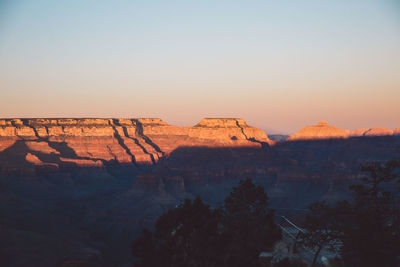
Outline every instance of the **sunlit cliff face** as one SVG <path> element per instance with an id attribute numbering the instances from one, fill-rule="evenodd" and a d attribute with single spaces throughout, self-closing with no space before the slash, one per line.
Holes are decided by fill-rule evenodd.
<path id="1" fill-rule="evenodd" d="M 24 162 L 34 165 L 39 165 L 57 169 L 61 166 L 80 166 L 103 167 L 109 163 L 116 163 L 136 166 L 145 165 L 154 165 L 163 157 L 180 147 L 194 147 L 198 146 L 211 147 L 247 147 L 264 148 L 276 144 L 262 130 L 248 125 L 243 119 L 235 118 L 205 118 L 193 127 L 181 127 L 170 125 L 158 118 L 118 119 L 100 119 L 96 118 L 78 119 L 66 118 L 68 119 L 0 119 L 0 152 L 7 152 L 10 156 L 3 156 L 0 160 L 4 166 L 18 165 Z M 400 134 L 400 128 L 394 130 L 378 127 L 373 127 L 369 129 L 345 130 L 329 125 L 324 121 L 320 121 L 317 125 L 305 127 L 288 138 L 287 141 L 345 138 L 360 136 L 382 136 Z"/>
<path id="2" fill-rule="evenodd" d="M 17 158 L 5 158 L 3 163 L 8 164 L 26 162 L 36 165 L 40 165 L 58 168 L 59 166 L 68 165 L 101 167 L 110 162 L 116 162 L 121 164 L 142 165 L 155 165 L 159 159 L 179 147 L 184 146 L 233 147 L 259 147 L 273 143 L 262 130 L 248 126 L 244 120 L 232 118 L 228 119 L 204 119 L 193 127 L 179 127 L 168 124 L 157 118 L 140 118 L 138 119 L 6 119 L 0 120 L 0 151 L 8 151 Z"/>
<path id="3" fill-rule="evenodd" d="M 351 130 L 345 130 L 332 126 L 328 125 L 326 121 L 320 121 L 317 125 L 311 126 L 306 126 L 296 133 L 292 135 L 287 139 L 288 141 L 303 140 L 329 139 L 336 138 L 344 138 L 364 136 L 385 136 L 400 135 L 400 127 L 393 130 L 387 128 L 379 127 L 375 126 L 371 128 L 366 128 Z"/>

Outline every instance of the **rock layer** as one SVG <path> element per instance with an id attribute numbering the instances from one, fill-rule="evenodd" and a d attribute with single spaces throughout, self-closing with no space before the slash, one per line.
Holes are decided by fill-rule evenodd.
<path id="1" fill-rule="evenodd" d="M 375 126 L 371 128 L 364 128 L 352 130 L 344 130 L 327 124 L 326 121 L 320 121 L 317 125 L 313 126 L 306 126 L 296 133 L 287 138 L 287 141 L 308 140 L 328 139 L 343 138 L 355 137 L 366 136 L 385 136 L 400 135 L 400 127 L 393 130 L 386 128 Z"/>
<path id="2" fill-rule="evenodd" d="M 353 133 L 358 130 L 358 134 L 357 135 L 353 134 L 353 137 L 354 136 L 387 136 L 394 135 L 394 131 L 390 129 L 376 126 L 373 127 L 369 129 L 361 129 L 355 130 L 351 132 Z"/>
<path id="3" fill-rule="evenodd" d="M 313 126 L 307 126 L 302 129 L 298 132 L 291 136 L 287 139 L 288 141 L 301 140 L 326 139 L 337 138 L 344 138 L 348 137 L 348 131 L 344 130 L 338 128 L 333 126 L 329 126 L 325 121 L 320 121 L 317 125 Z"/>
<path id="4" fill-rule="evenodd" d="M 0 119 L 0 151 L 3 155 L 0 160 L 3 166 L 17 165 L 26 162 L 36 165 L 49 165 L 58 167 L 68 165 L 101 167 L 110 162 L 117 162 L 121 164 L 146 165 L 155 165 L 159 159 L 179 147 L 192 146 L 223 147 L 259 147 L 273 143 L 262 130 L 248 126 L 244 120 L 232 118 L 227 119 L 213 118 L 204 119 L 193 127 L 181 127 L 170 125 L 157 118 L 119 119 L 100 119 L 96 118 L 80 119 Z"/>

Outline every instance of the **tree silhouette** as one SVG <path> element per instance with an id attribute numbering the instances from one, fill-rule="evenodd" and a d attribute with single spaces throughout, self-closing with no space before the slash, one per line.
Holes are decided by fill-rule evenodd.
<path id="1" fill-rule="evenodd" d="M 140 237 L 132 243 L 132 253 L 136 259 L 135 266 L 141 267 L 158 266 L 190 267 L 235 266 L 259 266 L 259 252 L 270 250 L 275 242 L 281 238 L 281 232 L 273 220 L 273 212 L 267 209 L 268 197 L 261 186 L 254 185 L 250 179 L 240 182 L 239 187 L 234 187 L 232 193 L 226 198 L 224 209 L 212 209 L 198 197 L 194 200 L 185 200 L 184 204 L 168 211 L 157 219 L 154 233 L 144 229 Z"/>
<path id="2" fill-rule="evenodd" d="M 249 179 L 240 182 L 238 187 L 234 187 L 233 190 L 225 200 L 224 219 L 224 228 L 226 236 L 230 238 L 227 248 L 228 252 L 227 258 L 228 266 L 257 266 L 260 252 L 270 250 L 276 241 L 281 240 L 281 231 L 274 222 L 273 218 L 274 214 L 273 211 L 268 209 L 268 197 L 262 186 L 257 186 Z"/>
<path id="3" fill-rule="evenodd" d="M 348 221 L 349 216 L 351 213 L 351 205 L 346 201 L 338 202 L 335 207 L 331 207 L 324 201 L 311 204 L 309 207 L 311 213 L 306 215 L 304 223 L 304 227 L 308 230 L 300 236 L 300 243 L 305 246 L 315 250 L 313 261 L 311 266 L 316 266 L 319 254 L 323 248 L 325 248 L 335 252 L 338 252 L 342 244 L 343 232 L 343 227 Z"/>
<path id="4" fill-rule="evenodd" d="M 317 251 L 314 258 L 314 265 L 320 250 L 325 247 L 337 250 L 341 243 L 340 252 L 345 266 L 359 267 L 372 266 L 397 266 L 400 253 L 400 221 L 399 194 L 396 190 L 396 181 L 399 177 L 395 170 L 400 166 L 399 161 L 393 160 L 383 164 L 378 162 L 362 167 L 362 171 L 369 173 L 368 177 L 364 178 L 361 183 L 350 186 L 354 196 L 354 202 L 340 201 L 333 208 L 322 202 L 317 202 L 310 206 L 311 213 L 305 218 L 305 226 L 307 232 L 303 238 L 303 242 L 310 247 L 316 247 Z"/>
<path id="5" fill-rule="evenodd" d="M 355 197 L 352 212 L 352 223 L 348 224 L 344 232 L 342 254 L 343 260 L 347 266 L 396 266 L 397 258 L 400 254 L 400 217 L 399 202 L 394 189 L 394 183 L 398 176 L 394 171 L 398 166 L 398 161 L 390 161 L 385 164 L 377 162 L 362 168 L 362 170 L 369 173 L 369 177 L 364 179 L 362 184 L 352 185 L 351 189 L 354 193 Z"/>
<path id="6" fill-rule="evenodd" d="M 132 249 L 133 255 L 139 259 L 135 266 L 147 267 L 148 266 L 172 266 L 176 267 L 197 266 L 217 266 L 221 247 L 218 228 L 218 221 L 220 214 L 220 210 L 213 210 L 207 205 L 203 203 L 199 196 L 193 201 L 186 199 L 182 206 L 170 210 L 157 219 L 154 234 L 144 229 L 142 234 L 137 240 L 133 242 Z"/>

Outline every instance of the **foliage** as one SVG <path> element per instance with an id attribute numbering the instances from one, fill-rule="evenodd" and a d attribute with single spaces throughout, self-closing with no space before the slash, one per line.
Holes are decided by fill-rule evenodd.
<path id="1" fill-rule="evenodd" d="M 347 223 L 351 213 L 351 205 L 346 201 L 337 202 L 337 206 L 331 207 L 324 201 L 311 204 L 309 208 L 311 213 L 305 217 L 304 226 L 307 230 L 301 237 L 300 242 L 305 246 L 315 250 L 312 266 L 315 266 L 320 252 L 323 248 L 338 252 L 342 243 L 343 233 L 343 226 Z"/>
<path id="2" fill-rule="evenodd" d="M 370 177 L 364 179 L 362 184 L 352 185 L 351 189 L 354 193 L 355 197 L 352 209 L 352 222 L 344 229 L 343 246 L 341 254 L 346 265 L 351 266 L 395 266 L 399 255 L 400 241 L 400 212 L 395 190 L 392 190 L 394 186 L 394 182 L 397 177 L 393 170 L 398 166 L 396 161 L 389 161 L 384 165 L 377 163 L 363 167 L 362 170 L 368 172 Z"/>
<path id="3" fill-rule="evenodd" d="M 234 187 L 229 196 L 225 199 L 224 222 L 224 229 L 227 237 L 230 239 L 227 245 L 229 266 L 256 266 L 258 262 L 260 252 L 271 250 L 275 242 L 281 239 L 281 231 L 275 223 L 273 219 L 274 215 L 273 211 L 267 209 L 268 203 L 268 197 L 262 186 L 257 186 L 249 179 L 240 182 L 239 187 Z"/>
<path id="4" fill-rule="evenodd" d="M 390 161 L 384 164 L 378 162 L 362 167 L 362 171 L 369 173 L 369 177 L 363 179 L 362 183 L 353 185 L 349 188 L 354 192 L 354 202 L 341 201 L 331 208 L 324 202 L 317 202 L 310 206 L 311 213 L 305 218 L 305 225 L 307 232 L 303 238 L 304 244 L 317 249 L 316 256 L 323 247 L 337 250 L 341 244 L 340 253 L 346 266 L 395 266 L 399 255 L 400 241 L 400 215 L 398 193 L 394 190 L 397 177 L 395 170 L 400 166 L 399 161 Z"/>
<path id="5" fill-rule="evenodd" d="M 273 212 L 267 209 L 268 197 L 261 186 L 256 186 L 248 179 L 239 184 L 226 199 L 224 209 L 212 209 L 198 197 L 194 200 L 185 200 L 184 204 L 167 212 L 157 219 L 154 233 L 144 229 L 142 235 L 132 243 L 132 252 L 137 260 L 135 266 L 143 267 L 154 266 L 172 266 L 176 267 L 185 266 L 259 266 L 259 255 L 262 250 L 271 249 L 274 242 L 280 239 L 281 235 L 279 228 L 273 223 Z"/>
<path id="6" fill-rule="evenodd" d="M 217 266 L 220 247 L 221 247 L 218 228 L 218 219 L 220 215 L 220 210 L 213 210 L 207 205 L 203 203 L 201 199 L 198 197 L 193 201 L 186 199 L 182 206 L 170 210 L 157 219 L 154 234 L 144 229 L 142 235 L 133 243 L 132 247 L 133 255 L 140 260 L 135 266 L 205 266 Z"/>
<path id="7" fill-rule="evenodd" d="M 278 259 L 279 260 L 274 260 L 271 262 L 271 266 L 274 267 L 307 267 L 307 264 L 301 260 L 298 256 L 291 255 L 286 257 Z"/>

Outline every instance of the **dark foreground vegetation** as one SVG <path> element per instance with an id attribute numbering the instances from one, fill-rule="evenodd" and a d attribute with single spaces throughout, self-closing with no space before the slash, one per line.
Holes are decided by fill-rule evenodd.
<path id="1" fill-rule="evenodd" d="M 251 180 L 247 179 L 239 184 L 225 200 L 224 208 L 211 208 L 198 197 L 193 201 L 187 200 L 180 206 L 165 213 L 156 221 L 154 233 L 144 230 L 142 234 L 132 245 L 133 253 L 137 258 L 136 266 L 243 266 L 257 266 L 260 252 L 271 250 L 275 242 L 281 238 L 281 232 L 278 226 L 274 223 L 273 212 L 267 209 L 268 198 L 264 191 L 263 187 L 254 185 Z"/>
<path id="2" fill-rule="evenodd" d="M 385 164 L 375 163 L 361 168 L 368 173 L 370 177 L 363 179 L 362 183 L 349 186 L 353 192 L 354 198 L 352 202 L 344 201 L 339 201 L 334 205 L 329 205 L 324 202 L 317 202 L 310 206 L 311 213 L 307 216 L 304 225 L 308 231 L 301 240 L 305 245 L 316 249 L 313 265 L 319 253 L 324 248 L 338 252 L 345 266 L 398 266 L 400 253 L 400 222 L 399 173 L 400 161 L 390 161 Z"/>
<path id="3" fill-rule="evenodd" d="M 349 186 L 353 194 L 353 201 L 343 200 L 333 204 L 322 201 L 311 204 L 302 224 L 304 230 L 299 234 L 294 242 L 314 253 L 311 261 L 304 258 L 299 251 L 286 251 L 286 255 L 282 255 L 282 231 L 274 221 L 274 211 L 268 208 L 268 197 L 262 186 L 257 186 L 249 179 L 240 182 L 225 200 L 224 207 L 213 208 L 203 202 L 200 196 L 193 200 L 186 199 L 184 203 L 160 216 L 156 222 L 154 232 L 144 229 L 140 237 L 132 242 L 132 253 L 135 258 L 134 266 L 140 267 L 157 266 L 259 266 L 320 266 L 318 259 L 322 250 L 335 252 L 336 257 L 331 259 L 330 266 L 380 266 L 385 267 L 400 266 L 400 180 L 399 175 L 400 161 L 391 160 L 383 164 L 378 162 L 362 167 L 362 171 L 367 172 L 368 176 L 360 183 Z M 263 262 L 260 256 L 264 253 L 271 255 L 269 262 Z"/>

